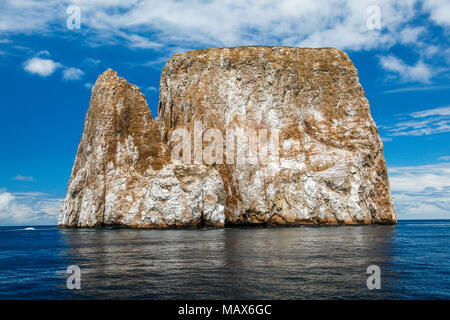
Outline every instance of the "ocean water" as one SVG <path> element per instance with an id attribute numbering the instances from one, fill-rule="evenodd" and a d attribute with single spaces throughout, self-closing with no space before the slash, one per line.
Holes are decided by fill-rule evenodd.
<path id="1" fill-rule="evenodd" d="M 294 228 L 238 228 L 182 230 L 80 229 L 58 229 L 54 226 L 38 227 L 0 227 L 0 299 L 450 299 L 450 220 L 430 220 L 426 221 L 401 221 L 395 226 L 300 227 Z M 67 276 L 66 270 L 69 265 L 78 265 L 81 271 L 81 290 L 69 290 L 66 284 Z M 366 268 L 371 265 L 379 265 L 381 272 L 381 289 L 368 290 Z"/>

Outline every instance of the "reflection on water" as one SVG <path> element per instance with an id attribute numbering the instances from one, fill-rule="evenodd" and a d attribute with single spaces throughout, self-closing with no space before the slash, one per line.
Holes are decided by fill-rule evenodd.
<path id="1" fill-rule="evenodd" d="M 58 229 L 54 227 L 37 227 L 33 230 L 27 230 L 23 227 L 0 227 L 0 299 L 39 299 L 104 298 L 191 299 L 330 299 L 353 298 L 450 299 L 450 220 L 435 221 L 401 221 L 395 226 L 309 227 L 289 228 L 221 229 L 186 230 Z M 65 269 L 72 263 L 81 267 L 81 290 L 67 290 Z M 381 268 L 382 290 L 368 290 L 366 268 L 374 264 Z"/>
<path id="2" fill-rule="evenodd" d="M 59 230 L 68 245 L 68 258 L 71 264 L 80 265 L 82 272 L 82 290 L 71 292 L 71 297 L 88 298 L 147 298 L 170 299 L 294 299 L 317 298 L 394 298 L 395 275 L 391 265 L 392 249 L 395 226 L 354 226 L 350 227 L 231 229 L 177 230 L 128 230 L 122 229 L 94 230 Z M 366 284 L 366 268 L 373 264 L 380 265 L 382 272 L 382 290 L 368 290 Z"/>

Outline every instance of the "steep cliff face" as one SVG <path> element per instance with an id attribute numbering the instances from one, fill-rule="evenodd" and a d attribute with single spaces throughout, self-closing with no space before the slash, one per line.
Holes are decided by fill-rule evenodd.
<path id="1" fill-rule="evenodd" d="M 90 105 L 86 118 L 84 131 L 78 150 L 67 191 L 58 220 L 58 225 L 66 227 L 85 227 L 118 226 L 165 228 L 171 226 L 192 226 L 200 224 L 216 226 L 224 226 L 224 202 L 223 183 L 217 171 L 205 166 L 196 166 L 170 163 L 170 157 L 165 144 L 162 140 L 158 123 L 154 121 L 144 96 L 137 87 L 128 83 L 115 72 L 109 69 L 100 76 L 93 87 Z"/>
<path id="2" fill-rule="evenodd" d="M 173 56 L 162 70 L 158 119 L 153 120 L 145 99 L 137 87 L 129 84 L 110 69 L 101 75 L 94 86 L 84 131 L 58 222 L 60 226 L 78 227 L 116 225 L 135 227 L 157 227 L 238 224 L 352 224 L 397 223 L 381 143 L 355 68 L 345 52 L 334 49 L 307 49 L 280 47 L 240 47 L 233 48 L 197 50 Z M 182 128 L 193 134 L 192 161 L 181 163 L 173 159 L 174 142 L 172 134 Z M 223 136 L 224 155 L 212 163 L 201 159 L 208 146 L 205 136 L 210 128 Z M 237 153 L 250 155 L 253 141 L 259 154 L 251 161 L 230 160 L 227 153 L 232 145 Z M 242 138 L 242 150 L 224 137 L 237 128 L 235 139 Z M 195 123 L 201 123 L 201 130 L 196 141 Z M 201 144 L 200 159 L 194 154 Z M 252 140 L 251 132 L 256 133 L 256 140 Z M 260 157 L 265 152 L 269 157 Z"/>

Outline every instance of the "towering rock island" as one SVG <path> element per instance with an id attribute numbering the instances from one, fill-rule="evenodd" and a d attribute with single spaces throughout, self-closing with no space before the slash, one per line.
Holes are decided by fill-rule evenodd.
<path id="1" fill-rule="evenodd" d="M 325 225 L 348 224 L 395 224 L 396 219 L 381 142 L 355 68 L 346 53 L 336 49 L 308 49 L 284 47 L 239 47 L 231 48 L 196 50 L 174 55 L 162 70 L 158 116 L 154 120 L 144 95 L 135 87 L 109 69 L 99 76 L 93 88 L 83 134 L 58 220 L 59 227 L 92 227 L 115 226 L 145 228 L 248 225 Z M 175 138 L 181 129 L 190 134 L 186 149 L 178 150 L 181 143 Z M 223 150 L 223 154 L 214 149 L 212 163 L 205 153 L 213 142 Z M 246 155 L 254 161 L 239 161 L 237 154 Z M 228 141 L 229 129 L 236 134 Z M 187 161 L 174 160 L 174 154 Z M 260 153 L 251 158 L 252 150 Z M 229 149 L 235 152 L 228 158 Z"/>

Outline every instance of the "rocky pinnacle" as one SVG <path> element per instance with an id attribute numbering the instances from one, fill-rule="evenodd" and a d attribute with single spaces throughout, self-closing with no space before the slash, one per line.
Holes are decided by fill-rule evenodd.
<path id="1" fill-rule="evenodd" d="M 371 115 L 369 103 L 359 82 L 357 71 L 347 54 L 337 49 L 310 49 L 283 47 L 238 47 L 231 48 L 196 50 L 174 55 L 162 70 L 157 118 L 153 119 L 145 97 L 136 86 L 130 84 L 110 69 L 99 76 L 93 88 L 82 137 L 58 220 L 59 227 L 97 227 L 108 226 L 148 228 L 249 225 L 326 225 L 349 224 L 393 224 L 397 221 L 390 190 L 382 143 Z M 223 146 L 228 147 L 227 131 L 243 127 L 247 132 L 277 133 L 278 141 L 268 139 L 267 149 L 278 156 L 275 161 L 233 162 L 225 161 L 201 162 L 194 155 L 188 164 L 173 160 L 173 151 L 176 144 L 172 137 L 180 128 L 192 134 L 192 154 L 200 149 L 203 153 L 208 146 L 205 132 L 210 129 L 224 137 Z M 194 128 L 197 122 L 203 124 L 197 140 Z M 267 151 L 258 144 L 257 152 Z"/>

